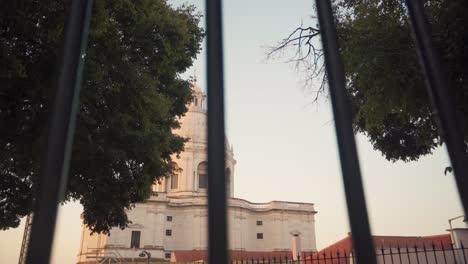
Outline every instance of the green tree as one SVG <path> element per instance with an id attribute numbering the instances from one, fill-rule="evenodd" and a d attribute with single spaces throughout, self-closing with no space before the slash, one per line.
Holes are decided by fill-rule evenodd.
<path id="1" fill-rule="evenodd" d="M 405 6 L 403 0 L 343 0 L 334 2 L 334 9 L 341 54 L 346 73 L 347 89 L 354 113 L 353 125 L 356 132 L 360 132 L 367 136 L 373 147 L 381 152 L 388 160 L 395 161 L 399 160 L 412 161 L 430 153 L 444 142 L 438 132 L 425 88 L 424 79 L 419 63 Z M 432 28 L 433 38 L 440 53 L 449 79 L 450 89 L 465 137 L 465 147 L 468 142 L 468 33 L 468 2 L 461 0 L 425 0 L 425 6 Z M 313 79 L 313 83 L 318 86 L 316 100 L 327 94 L 325 89 L 327 81 L 323 61 L 323 54 L 319 38 L 321 29 L 317 26 L 300 26 L 272 49 L 270 55 L 289 48 L 295 50 L 290 60 L 297 63 L 298 67 L 307 71 L 309 80 Z"/>
<path id="2" fill-rule="evenodd" d="M 103 0 L 95 1 L 84 70 L 84 76 L 78 117 L 65 202 L 72 200 L 79 201 L 84 206 L 83 218 L 86 225 L 95 232 L 108 232 L 113 226 L 123 228 L 129 223 L 125 211 L 135 203 L 145 201 L 151 194 L 151 186 L 157 179 L 169 175 L 178 169 L 171 158 L 182 151 L 186 139 L 173 134 L 171 130 L 179 126 L 178 118 L 187 111 L 186 105 L 192 98 L 189 82 L 179 77 L 190 66 L 199 52 L 204 32 L 198 25 L 200 16 L 192 6 L 172 7 L 164 0 Z M 44 145 L 45 127 L 49 114 L 49 105 L 54 94 L 53 79 L 54 65 L 58 59 L 66 11 L 69 1 L 55 0 L 34 1 L 20 0 L 16 1 L 2 1 L 0 8 L 0 52 L 1 56 L 0 85 L 0 228 L 5 229 L 18 226 L 20 219 L 31 212 L 37 184 L 38 172 Z"/>

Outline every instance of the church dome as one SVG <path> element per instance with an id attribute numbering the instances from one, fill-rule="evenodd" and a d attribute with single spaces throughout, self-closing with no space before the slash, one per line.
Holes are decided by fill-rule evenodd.
<path id="1" fill-rule="evenodd" d="M 206 100 L 206 95 L 196 83 L 192 83 L 193 99 L 188 106 L 188 111 L 184 116 L 180 118 L 181 127 L 179 129 L 175 129 L 174 133 L 179 135 L 190 139 L 188 144 L 207 144 L 207 123 Z"/>
<path id="2" fill-rule="evenodd" d="M 174 160 L 181 170 L 175 175 L 171 175 L 170 181 L 165 188 L 172 195 L 206 195 L 207 163 L 208 165 L 207 150 L 208 146 L 207 129 L 206 95 L 203 90 L 194 83 L 192 83 L 193 95 L 193 99 L 188 106 L 188 111 L 184 116 L 179 119 L 181 127 L 173 130 L 174 133 L 188 139 L 184 147 L 184 151 L 177 156 L 174 156 Z M 226 137 L 226 174 L 227 190 L 228 196 L 232 196 L 234 190 L 233 181 L 236 161 L 234 157 L 233 149 Z"/>

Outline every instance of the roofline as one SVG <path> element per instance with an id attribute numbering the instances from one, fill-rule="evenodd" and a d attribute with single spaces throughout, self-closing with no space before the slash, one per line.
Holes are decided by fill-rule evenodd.
<path id="1" fill-rule="evenodd" d="M 251 204 L 259 205 L 263 205 L 270 204 L 274 202 L 279 202 L 283 203 L 296 204 L 311 205 L 315 205 L 314 203 L 298 202 L 294 202 L 278 200 L 272 200 L 268 202 L 252 202 L 247 200 L 243 198 L 230 197 L 232 198 L 229 199 L 241 200 L 247 202 Z"/>
<path id="2" fill-rule="evenodd" d="M 235 198 L 231 197 L 226 200 L 236 200 L 242 202 L 246 202 L 247 206 L 238 205 L 234 204 L 228 204 L 228 208 L 239 208 L 254 212 L 259 212 L 259 213 L 263 212 L 276 211 L 286 211 L 302 213 L 309 213 L 316 214 L 319 212 L 315 210 L 307 210 L 295 208 L 274 208 L 270 207 L 262 208 L 258 208 L 248 207 L 248 205 L 255 205 L 253 206 L 264 205 L 269 206 L 276 202 L 280 203 L 311 206 L 315 205 L 311 203 L 294 202 L 280 201 L 275 200 L 265 203 L 254 203 L 242 198 Z M 169 199 L 185 199 L 194 197 L 203 198 L 207 198 L 207 195 L 193 196 L 188 195 L 186 196 L 182 196 L 176 197 L 178 196 L 169 197 L 165 200 L 152 200 L 148 199 L 143 203 L 164 203 L 171 207 L 207 207 L 208 205 L 207 203 L 199 204 L 187 204 L 183 203 L 179 204 L 173 203 Z"/>
<path id="3" fill-rule="evenodd" d="M 371 237 L 374 243 L 377 242 L 374 240 L 379 239 L 383 239 L 387 238 L 392 239 L 392 238 L 409 239 L 435 239 L 449 236 L 450 238 L 450 234 L 446 233 L 448 234 L 429 235 L 425 236 L 406 236 L 386 235 L 371 235 Z M 348 231 L 348 235 L 334 243 L 327 246 L 319 250 L 318 252 L 321 252 L 330 248 L 332 248 L 349 239 L 352 240 L 349 242 L 353 243 L 352 238 L 352 233 Z"/>

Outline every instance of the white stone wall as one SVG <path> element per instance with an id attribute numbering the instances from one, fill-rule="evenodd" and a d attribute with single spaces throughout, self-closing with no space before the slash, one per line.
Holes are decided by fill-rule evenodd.
<path id="1" fill-rule="evenodd" d="M 305 204 L 285 202 L 274 202 L 262 204 L 254 204 L 244 200 L 238 199 L 232 199 L 229 211 L 230 249 L 236 250 L 259 251 L 291 251 L 293 238 L 296 234 L 301 243 L 303 251 L 316 251 L 314 210 L 312 204 Z M 263 234 L 263 239 L 257 239 L 257 233 Z M 287 207 L 292 205 L 299 206 L 293 209 Z M 261 221 L 263 225 L 257 225 L 257 221 Z"/>
<path id="2" fill-rule="evenodd" d="M 82 236 L 80 244 L 80 250 L 78 254 L 78 262 L 92 261 L 96 259 L 104 254 L 104 248 L 107 243 L 107 236 L 100 234 L 91 234 L 89 230 L 82 224 Z"/>
<path id="3" fill-rule="evenodd" d="M 144 204 L 139 204 L 128 214 L 132 224 L 125 230 L 111 229 L 111 235 L 101 240 L 100 248 L 105 248 L 104 255 L 117 254 L 126 258 L 136 258 L 143 249 L 149 251 L 153 257 L 165 258 L 165 254 L 178 250 L 202 250 L 207 249 L 207 200 L 206 196 L 188 197 L 182 198 L 178 196 L 169 197 L 160 193 L 158 197 L 154 197 Z M 314 209 L 312 204 L 281 202 L 273 202 L 261 204 L 256 204 L 240 199 L 230 199 L 228 217 L 229 231 L 229 248 L 235 250 L 258 251 L 288 251 L 292 249 L 294 235 L 298 235 L 302 251 L 316 251 Z M 140 247 L 137 251 L 130 249 L 131 232 L 136 230 L 141 232 Z M 82 253 L 88 252 L 85 247 L 96 247 L 96 235 L 90 237 L 86 231 L 84 232 Z M 263 233 L 263 239 L 257 239 L 257 233 Z M 171 236 L 166 236 L 166 230 L 172 230 Z M 167 221 L 167 216 L 171 216 L 173 221 Z M 262 225 L 257 225 L 257 221 L 262 221 Z"/>

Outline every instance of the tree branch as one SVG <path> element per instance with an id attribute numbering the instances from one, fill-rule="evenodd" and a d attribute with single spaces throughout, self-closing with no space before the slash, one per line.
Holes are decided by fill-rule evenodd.
<path id="1" fill-rule="evenodd" d="M 274 55 L 284 56 L 284 52 L 291 50 L 295 51 L 286 59 L 285 63 L 294 63 L 297 70 L 302 70 L 306 78 L 304 84 L 306 88 L 309 88 L 318 85 L 318 89 L 311 89 L 315 96 L 313 99 L 313 103 L 317 102 L 320 96 L 326 92 L 327 81 L 323 58 L 323 50 L 321 46 L 319 38 L 320 32 L 319 28 L 309 27 L 303 27 L 302 24 L 294 30 L 285 38 L 279 42 L 276 46 L 268 47 L 267 58 L 271 59 Z"/>

